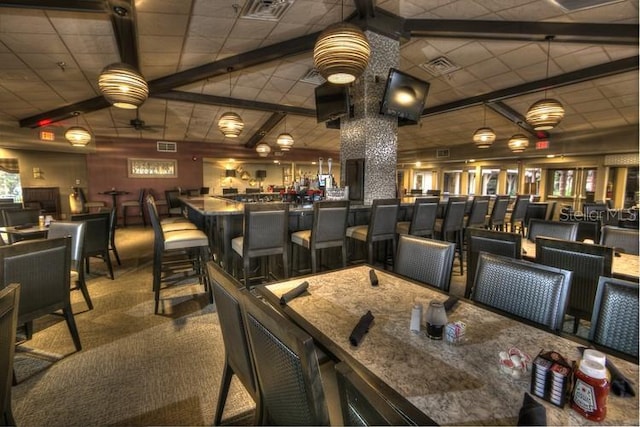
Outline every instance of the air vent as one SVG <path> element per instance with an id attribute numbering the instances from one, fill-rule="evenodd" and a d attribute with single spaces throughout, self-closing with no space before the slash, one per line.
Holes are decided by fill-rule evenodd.
<path id="1" fill-rule="evenodd" d="M 436 152 L 436 158 L 446 158 L 450 157 L 450 153 L 449 149 L 437 149 Z"/>
<path id="2" fill-rule="evenodd" d="M 453 63 L 445 57 L 439 57 L 426 63 L 420 65 L 423 69 L 435 77 L 443 76 L 451 73 L 460 69 L 460 66 Z"/>
<path id="3" fill-rule="evenodd" d="M 316 85 L 320 85 L 324 83 L 326 81 L 315 68 L 311 68 L 300 80 L 300 81 Z"/>
<path id="4" fill-rule="evenodd" d="M 242 18 L 272 21 L 279 21 L 286 12 L 291 6 L 295 0 L 248 0 L 241 15 Z"/>
<path id="5" fill-rule="evenodd" d="M 564 11 L 571 12 L 593 8 L 602 6 L 609 5 L 623 1 L 624 0 L 551 0 L 551 2 L 555 4 L 564 10 Z"/>
<path id="6" fill-rule="evenodd" d="M 160 152 L 173 152 L 173 153 L 177 152 L 177 143 L 173 142 L 163 141 L 157 141 L 157 151 Z"/>

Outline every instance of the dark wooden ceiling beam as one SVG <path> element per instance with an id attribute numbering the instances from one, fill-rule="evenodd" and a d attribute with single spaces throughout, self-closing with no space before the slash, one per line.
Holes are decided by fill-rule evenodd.
<path id="1" fill-rule="evenodd" d="M 555 42 L 574 42 L 594 44 L 639 45 L 638 25 L 632 24 L 605 24 L 583 23 L 538 22 L 516 21 L 476 20 L 405 19 L 403 29 L 413 37 L 439 37 L 485 39 L 527 40 L 544 41 L 546 36 L 553 34 Z"/>
<path id="2" fill-rule="evenodd" d="M 263 102 L 210 95 L 181 91 L 172 90 L 154 95 L 155 98 L 199 104 L 214 105 L 228 107 L 271 112 L 278 111 L 294 115 L 312 117 L 316 117 L 316 111 L 312 109 Z"/>
<path id="3" fill-rule="evenodd" d="M 262 125 L 249 139 L 245 144 L 245 147 L 252 149 L 272 130 L 286 117 L 286 113 L 280 112 L 274 112 Z"/>
<path id="4" fill-rule="evenodd" d="M 79 12 L 94 12 L 103 13 L 108 11 L 108 4 L 106 0 L 31 0 L 0 0 L 0 7 L 30 8 L 37 9 L 44 9 L 59 10 Z"/>
<path id="5" fill-rule="evenodd" d="M 139 59 L 137 39 L 137 34 L 135 18 L 135 6 L 132 0 L 118 0 L 116 1 L 110 1 L 111 19 L 114 33 L 117 43 L 119 53 L 122 62 L 130 65 L 139 71 Z"/>
<path id="6" fill-rule="evenodd" d="M 277 43 L 216 61 L 209 63 L 167 76 L 156 79 L 149 82 L 150 93 L 153 94 L 162 92 L 217 76 L 227 74 L 229 70 L 236 71 L 248 68 L 260 64 L 313 50 L 316 40 L 320 32 L 314 33 Z"/>
<path id="7" fill-rule="evenodd" d="M 487 108 L 488 108 L 515 124 L 528 133 L 534 136 L 538 136 L 538 132 L 534 130 L 532 126 L 527 123 L 525 117 L 521 114 L 501 101 L 486 103 Z"/>
<path id="8" fill-rule="evenodd" d="M 426 117 L 466 108 L 484 103 L 495 102 L 531 93 L 539 92 L 543 90 L 556 88 L 618 74 L 630 71 L 638 70 L 638 66 L 639 56 L 626 58 L 559 75 L 536 81 L 526 83 L 512 87 L 456 101 L 427 108 L 423 110 L 421 117 Z"/>

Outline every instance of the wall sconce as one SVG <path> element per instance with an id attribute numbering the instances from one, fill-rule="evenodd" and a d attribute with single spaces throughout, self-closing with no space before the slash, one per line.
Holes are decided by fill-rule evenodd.
<path id="1" fill-rule="evenodd" d="M 38 167 L 34 167 L 33 169 L 32 167 L 33 178 L 36 179 L 44 179 L 44 174 L 42 170 Z"/>

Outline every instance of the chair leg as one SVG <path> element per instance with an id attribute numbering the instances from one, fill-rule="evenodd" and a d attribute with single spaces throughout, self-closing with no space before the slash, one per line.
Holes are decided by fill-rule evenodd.
<path id="1" fill-rule="evenodd" d="M 245 282 L 245 287 L 249 290 L 251 289 L 250 284 L 249 276 L 250 264 L 250 258 L 248 257 L 243 257 L 243 274 Z"/>
<path id="2" fill-rule="evenodd" d="M 24 328 L 26 339 L 28 340 L 32 339 L 33 333 L 33 321 L 29 321 L 24 324 Z"/>
<path id="3" fill-rule="evenodd" d="M 86 283 L 86 282 L 82 276 L 77 282 L 77 286 L 80 290 L 82 293 L 89 310 L 93 310 L 93 305 L 90 297 Z"/>
<path id="4" fill-rule="evenodd" d="M 347 264 L 347 250 L 346 245 L 343 244 L 342 247 L 342 264 L 343 268 L 346 268 Z"/>
<path id="5" fill-rule="evenodd" d="M 214 420 L 213 425 L 217 426 L 220 425 L 225 405 L 228 395 L 232 378 L 234 373 L 228 362 L 228 358 L 225 356 L 225 365 L 221 381 L 220 391 L 219 393 L 215 416 Z"/>
<path id="6" fill-rule="evenodd" d="M 109 273 L 110 278 L 115 281 L 114 276 L 113 269 L 110 257 L 109 249 L 107 248 L 103 253 L 103 257 L 107 265 Z"/>
<path id="7" fill-rule="evenodd" d="M 111 239 L 111 249 L 113 252 L 116 259 L 118 265 L 122 265 L 121 262 L 115 243 L 113 236 Z"/>
<path id="8" fill-rule="evenodd" d="M 285 279 L 289 278 L 289 264 L 288 247 L 285 247 L 282 254 L 283 264 L 283 271 L 284 277 Z"/>
<path id="9" fill-rule="evenodd" d="M 580 320 L 580 318 L 576 316 L 575 318 L 574 316 L 573 333 L 573 334 L 577 334 L 579 326 Z"/>
<path id="10" fill-rule="evenodd" d="M 369 264 L 372 265 L 373 265 L 373 256 L 374 246 L 373 242 L 368 242 L 367 245 L 367 259 Z"/>
<path id="11" fill-rule="evenodd" d="M 160 297 L 161 278 L 162 266 L 161 267 L 162 259 L 162 255 L 161 251 L 156 248 L 154 251 L 153 274 L 153 287 L 155 303 L 154 308 L 154 313 L 158 314 L 159 305 Z"/>
<path id="12" fill-rule="evenodd" d="M 63 314 L 70 332 L 76 349 L 76 351 L 81 351 L 82 348 L 79 335 L 73 314 L 70 307 L 62 309 Z"/>

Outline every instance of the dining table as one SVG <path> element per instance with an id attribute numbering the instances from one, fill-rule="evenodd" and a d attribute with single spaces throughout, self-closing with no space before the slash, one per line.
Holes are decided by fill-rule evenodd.
<path id="1" fill-rule="evenodd" d="M 638 281 L 640 274 L 640 258 L 638 255 L 623 253 L 618 251 L 614 251 L 614 256 L 612 259 L 612 276 L 623 279 L 628 280 Z M 536 243 L 528 239 L 522 239 L 522 254 L 523 258 L 531 261 L 535 261 L 536 255 Z"/>
<path id="2" fill-rule="evenodd" d="M 420 331 L 410 331 L 412 308 L 417 304 L 427 307 L 431 301 L 441 302 L 448 299 L 448 295 L 436 288 L 416 282 L 387 271 L 361 264 L 355 266 L 258 286 L 254 289 L 262 298 L 303 329 L 335 360 L 347 362 L 357 372 L 387 395 L 403 399 L 438 423 L 445 425 L 516 425 L 525 392 L 531 392 L 531 370 L 527 369 L 517 377 L 501 368 L 500 355 L 515 349 L 533 359 L 541 352 L 554 351 L 570 361 L 580 360 L 579 342 L 496 312 L 461 297 L 447 314 L 449 323 L 464 326 L 465 334 L 455 341 L 430 339 L 427 335 L 423 316 Z M 561 408 L 539 397 L 533 398 L 546 408 L 547 425 L 638 425 L 638 397 L 622 397 L 609 393 L 606 419 L 598 424 L 588 421 L 566 403 Z M 607 354 L 608 359 L 637 388 L 638 364 Z M 354 346 L 350 341 L 350 335 L 361 318 L 370 311 L 374 319 L 363 339 Z M 279 299 L 304 281 L 308 284 L 306 291 L 282 305 Z M 379 282 L 374 287 L 370 276 L 372 269 Z"/>
<path id="3" fill-rule="evenodd" d="M 16 240 L 20 240 L 42 238 L 46 238 L 50 227 L 36 224 L 33 225 L 29 224 L 24 225 L 12 226 L 6 226 L 0 227 L 0 235 L 5 235 L 13 236 Z"/>

